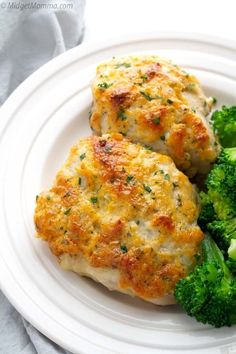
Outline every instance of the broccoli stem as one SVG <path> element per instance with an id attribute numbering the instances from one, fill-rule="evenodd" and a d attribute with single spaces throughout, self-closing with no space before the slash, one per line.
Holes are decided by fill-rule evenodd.
<path id="1" fill-rule="evenodd" d="M 202 242 L 202 246 L 204 258 L 205 261 L 211 263 L 215 263 L 219 265 L 222 269 L 225 275 L 228 279 L 232 279 L 232 276 L 228 268 L 225 263 L 224 258 L 222 253 L 212 238 L 207 232 L 204 239 Z"/>

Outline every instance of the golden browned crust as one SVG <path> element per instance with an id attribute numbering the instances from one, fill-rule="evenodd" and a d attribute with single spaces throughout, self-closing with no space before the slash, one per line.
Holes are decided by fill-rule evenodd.
<path id="1" fill-rule="evenodd" d="M 196 78 L 170 62 L 157 56 L 141 56 L 137 57 L 113 58 L 111 61 L 98 65 L 97 74 L 92 87 L 94 102 L 90 124 L 95 133 L 99 135 L 112 132 L 119 132 L 129 137 L 134 141 L 150 146 L 156 151 L 167 154 L 172 157 L 178 168 L 186 172 L 189 176 L 193 176 L 196 172 L 204 173 L 209 170 L 210 163 L 216 159 L 219 149 L 212 132 L 205 118 L 211 108 L 212 100 L 206 98 Z"/>
<path id="2" fill-rule="evenodd" d="M 88 261 L 89 265 L 95 268 L 117 269 L 119 273 L 117 289 L 130 289 L 132 293 L 146 299 L 155 299 L 172 293 L 176 282 L 190 270 L 195 263 L 195 255 L 199 249 L 199 244 L 203 235 L 196 223 L 199 210 L 196 192 L 184 174 L 176 169 L 175 165 L 169 157 L 152 152 L 137 144 L 133 144 L 119 134 L 114 134 L 101 137 L 95 136 L 83 139 L 71 149 L 71 153 L 66 162 L 58 174 L 52 188 L 38 196 L 35 214 L 35 223 L 38 235 L 48 242 L 53 253 L 60 258 L 63 254 L 80 255 Z"/>

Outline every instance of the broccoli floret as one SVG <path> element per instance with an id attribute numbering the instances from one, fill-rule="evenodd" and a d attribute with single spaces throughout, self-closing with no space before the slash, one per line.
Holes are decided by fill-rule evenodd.
<path id="1" fill-rule="evenodd" d="M 236 106 L 229 107 L 223 106 L 222 106 L 221 110 L 217 111 L 215 111 L 212 115 L 211 119 L 213 124 L 213 128 L 215 132 L 218 136 L 220 142 L 223 147 L 235 147 L 236 145 Z"/>
<path id="2" fill-rule="evenodd" d="M 227 148 L 223 149 L 218 159 L 217 163 L 225 163 L 234 166 L 236 165 L 236 148 Z"/>
<path id="3" fill-rule="evenodd" d="M 201 192 L 200 191 L 201 207 L 201 211 L 198 219 L 198 223 L 200 227 L 204 230 L 206 230 L 207 226 L 208 223 L 213 221 L 215 218 L 216 217 L 214 209 L 213 204 L 210 198 L 207 193 Z"/>
<path id="4" fill-rule="evenodd" d="M 235 277 L 236 275 L 236 260 L 231 259 L 233 258 L 228 258 L 230 259 L 226 260 L 226 264 L 230 271 Z"/>
<path id="5" fill-rule="evenodd" d="M 232 260 L 236 261 L 236 239 L 231 239 L 229 248 L 228 249 L 228 255 Z"/>
<path id="6" fill-rule="evenodd" d="M 218 219 L 223 220 L 236 216 L 236 164 L 232 165 L 220 162 L 221 157 L 218 161 L 214 166 L 212 170 L 209 174 L 206 181 L 206 185 L 208 189 L 208 195 L 213 205 L 216 214 Z M 236 148 L 233 149 L 236 151 Z"/>
<path id="7" fill-rule="evenodd" d="M 202 243 L 204 260 L 202 264 L 196 267 L 195 270 L 186 277 L 177 282 L 175 290 L 175 296 L 178 303 L 180 303 L 187 313 L 189 315 L 196 318 L 197 321 L 210 324 L 216 327 L 230 326 L 236 323 L 236 283 L 224 260 L 224 258 L 221 252 L 211 237 L 207 233 Z"/>
<path id="8" fill-rule="evenodd" d="M 233 219 L 225 220 L 216 220 L 208 224 L 207 227 L 209 231 L 220 248 L 222 250 L 226 252 L 227 252 L 229 247 L 230 247 L 232 239 L 236 239 L 236 218 L 231 218 Z"/>

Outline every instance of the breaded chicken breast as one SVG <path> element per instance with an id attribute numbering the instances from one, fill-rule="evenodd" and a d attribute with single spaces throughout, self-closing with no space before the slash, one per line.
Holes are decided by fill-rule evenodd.
<path id="1" fill-rule="evenodd" d="M 67 160 L 59 172 L 51 189 L 38 196 L 35 212 L 35 223 L 38 236 L 47 241 L 53 254 L 58 257 L 60 265 L 64 268 L 92 278 L 110 289 L 137 296 L 145 300 L 162 305 L 174 303 L 173 291 L 177 281 L 188 273 L 193 268 L 203 234 L 197 224 L 199 210 L 197 194 L 187 177 L 176 168 L 171 158 L 151 151 L 138 144 L 134 144 L 119 134 L 95 136 L 82 139 L 73 147 Z"/>
<path id="2" fill-rule="evenodd" d="M 207 98 L 204 94 L 197 79 L 169 61 L 156 56 L 143 56 L 135 57 L 131 56 L 122 58 L 115 58 L 98 66 L 97 74 L 92 86 L 94 101 L 90 123 L 93 130 L 97 135 L 113 132 L 119 132 L 137 142 L 150 147 L 155 151 L 171 156 L 177 167 L 191 177 L 198 172 L 204 174 L 209 171 L 211 163 L 215 161 L 219 151 L 219 147 L 206 118 L 212 106 L 212 98 Z"/>

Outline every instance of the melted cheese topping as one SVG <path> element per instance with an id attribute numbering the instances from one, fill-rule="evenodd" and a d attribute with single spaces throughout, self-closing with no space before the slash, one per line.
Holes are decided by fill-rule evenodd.
<path id="1" fill-rule="evenodd" d="M 212 105 L 212 99 L 206 98 L 196 78 L 182 70 L 179 66 L 174 65 L 169 61 L 156 56 L 141 56 L 135 57 L 115 58 L 98 66 L 96 78 L 92 87 L 94 102 L 90 124 L 95 133 L 99 135 L 112 132 L 119 132 L 129 137 L 135 142 L 150 146 L 156 151 L 164 153 L 172 157 L 178 168 L 186 172 L 191 178 L 196 172 L 205 173 L 209 170 L 211 162 L 215 160 L 219 151 L 219 147 L 205 118 L 209 112 Z"/>
<path id="2" fill-rule="evenodd" d="M 81 139 L 71 150 L 69 157 L 59 172 L 51 189 L 38 196 L 35 214 L 35 223 L 38 235 L 48 242 L 52 252 L 62 260 L 65 267 L 65 257 L 72 257 L 82 258 L 86 263 L 87 275 L 95 278 L 96 271 L 101 274 L 106 271 L 116 270 L 116 289 L 136 295 L 150 301 L 171 296 L 176 282 L 190 271 L 195 263 L 195 255 L 199 250 L 199 245 L 203 235 L 196 223 L 199 211 L 198 201 L 196 192 L 186 176 L 176 168 L 171 158 L 151 151 L 138 144 L 133 144 L 119 134 L 100 136 Z M 77 267 L 71 263 L 69 268 L 85 274 L 84 268 L 77 263 Z M 107 285 L 107 277 L 98 276 L 98 280 Z"/>

